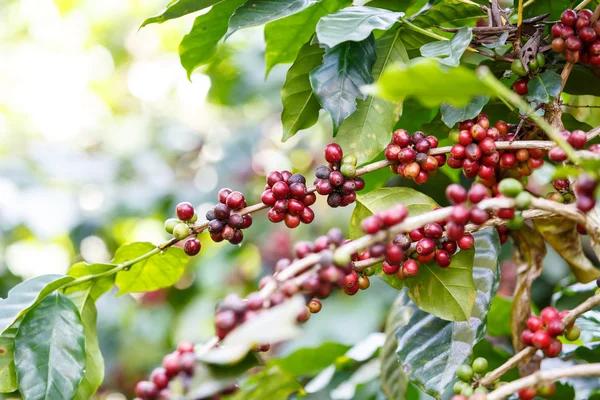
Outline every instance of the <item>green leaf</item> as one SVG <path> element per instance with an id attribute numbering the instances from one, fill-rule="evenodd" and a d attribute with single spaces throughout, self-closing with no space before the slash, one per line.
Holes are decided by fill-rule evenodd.
<path id="1" fill-rule="evenodd" d="M 376 84 L 367 87 L 366 92 L 390 100 L 400 101 L 407 96 L 416 97 L 424 106 L 433 107 L 446 102 L 458 107 L 466 106 L 473 97 L 490 94 L 490 90 L 476 77 L 474 71 L 461 66 L 453 68 L 444 67 L 434 60 L 423 58 L 419 58 L 410 61 L 407 65 L 393 65 L 384 72 Z"/>
<path id="2" fill-rule="evenodd" d="M 532 78 L 528 84 L 529 91 L 528 96 L 543 103 L 547 103 L 560 94 L 562 81 L 560 75 L 552 71 L 546 71 L 545 73 L 539 74 Z"/>
<path id="3" fill-rule="evenodd" d="M 293 376 L 314 376 L 345 354 L 350 348 L 350 346 L 332 342 L 325 342 L 317 347 L 311 348 L 302 348 L 285 357 L 272 360 L 271 364 L 277 366 L 287 373 Z"/>
<path id="4" fill-rule="evenodd" d="M 564 259 L 568 262 L 578 281 L 585 283 L 590 282 L 600 277 L 600 272 L 584 254 L 581 242 L 581 238 L 576 229 L 576 223 L 571 220 L 559 216 L 555 217 L 534 220 L 535 227 L 542 235 L 548 244 Z"/>
<path id="5" fill-rule="evenodd" d="M 297 13 L 311 6 L 320 0 L 252 0 L 247 2 L 237 9 L 231 17 L 229 21 L 229 28 L 225 36 L 227 38 L 239 29 L 262 25 Z"/>
<path id="6" fill-rule="evenodd" d="M 414 312 L 414 308 L 405 305 L 403 296 L 398 296 L 391 308 L 386 321 L 385 330 L 386 338 L 385 343 L 380 352 L 381 366 L 381 379 L 382 389 L 389 399 L 399 399 L 406 398 L 406 394 L 408 383 L 408 378 L 399 361 L 396 352 L 398 345 L 396 337 L 396 332 L 402 327 L 406 326 L 410 320 Z"/>
<path id="7" fill-rule="evenodd" d="M 475 234 L 477 252 L 474 264 L 473 272 L 477 293 L 473 310 L 466 322 L 450 322 L 428 314 L 415 306 L 403 292 L 396 302 L 392 313 L 398 313 L 399 308 L 402 322 L 396 333 L 397 341 L 397 354 L 401 363 L 398 367 L 405 371 L 412 382 L 438 399 L 455 378 L 458 367 L 462 364 L 469 361 L 474 345 L 484 337 L 486 330 L 486 317 L 499 284 L 499 275 L 498 258 L 500 245 L 497 234 L 491 228 Z"/>
<path id="8" fill-rule="evenodd" d="M 3 333 L 0 337 L 0 393 L 8 393 L 16 391 L 18 387 L 14 362 L 14 343 L 18 328 L 18 322 L 17 322 Z"/>
<path id="9" fill-rule="evenodd" d="M 587 95 L 600 96 L 600 85 L 590 84 L 590 82 L 595 82 L 598 78 L 597 71 L 582 65 L 575 65 L 570 74 L 563 92 L 574 95 Z M 563 69 L 564 65 L 557 64 L 558 71 Z"/>
<path id="10" fill-rule="evenodd" d="M 441 40 L 423 45 L 420 50 L 422 56 L 436 60 L 445 65 L 453 67 L 460 65 L 460 59 L 470 44 L 472 39 L 472 28 L 468 27 L 462 27 L 449 41 Z"/>
<path id="11" fill-rule="evenodd" d="M 438 109 L 426 107 L 414 98 L 404 100 L 403 105 L 403 110 L 401 118 L 396 124 L 395 129 L 405 129 L 410 132 L 414 132 L 418 130 L 422 130 L 423 125 L 431 122 L 435 118 L 438 113 Z"/>
<path id="12" fill-rule="evenodd" d="M 319 42 L 329 47 L 334 47 L 346 41 L 353 41 L 358 42 L 365 39 L 375 30 L 387 30 L 391 28 L 404 13 L 400 12 L 393 12 L 388 10 L 364 6 L 352 6 L 344 9 L 336 13 L 325 16 L 318 23 L 316 29 L 317 35 Z"/>
<path id="13" fill-rule="evenodd" d="M 85 354 L 86 358 L 85 365 L 85 372 L 74 399 L 77 400 L 87 400 L 95 393 L 103 381 L 104 377 L 104 361 L 99 347 L 96 324 L 97 320 L 97 310 L 94 302 L 95 298 L 91 295 L 92 291 L 78 291 L 70 294 L 68 297 L 76 307 L 80 315 L 84 329 L 85 335 Z"/>
<path id="14" fill-rule="evenodd" d="M 116 275 L 109 273 L 107 275 L 85 281 L 79 284 L 65 288 L 64 293 L 67 294 L 80 291 L 84 292 L 86 297 L 89 296 L 95 301 L 103 294 L 111 290 L 114 285 Z M 67 275 L 77 278 L 81 278 L 92 275 L 107 273 L 117 266 L 113 264 L 100 264 L 102 263 L 89 264 L 84 262 L 80 262 L 75 264 L 68 270 Z"/>
<path id="15" fill-rule="evenodd" d="M 447 103 L 443 103 L 440 108 L 442 121 L 450 128 L 454 127 L 459 122 L 474 118 L 480 113 L 485 105 L 489 102 L 490 98 L 489 96 L 476 96 L 466 106 L 457 108 Z"/>
<path id="16" fill-rule="evenodd" d="M 361 90 L 362 86 L 373 82 L 371 71 L 377 59 L 375 41 L 373 34 L 361 42 L 346 42 L 327 50 L 323 59 L 323 63 L 310 73 L 310 83 L 320 103 L 333 119 L 334 137 L 342 122 L 350 115 L 356 111 L 356 98 L 364 100 L 368 97 Z"/>
<path id="17" fill-rule="evenodd" d="M 511 330 L 510 321 L 512 309 L 512 300 L 499 295 L 493 299 L 488 315 L 488 334 L 492 336 L 511 336 Z"/>
<path id="18" fill-rule="evenodd" d="M 132 265 L 130 269 L 118 272 L 116 278 L 116 283 L 120 290 L 118 295 L 134 292 L 142 292 L 151 291 L 166 287 L 171 286 L 177 282 L 183 273 L 189 258 L 180 247 L 170 247 L 165 251 L 157 253 L 143 260 Z M 121 246 L 117 251 L 114 258 L 113 263 L 118 264 L 135 259 L 156 249 L 156 246 L 151 243 L 145 242 L 136 242 Z"/>
<path id="19" fill-rule="evenodd" d="M 223 37 L 227 31 L 229 20 L 233 13 L 246 0 L 226 0 L 212 7 L 208 13 L 198 16 L 195 20 L 190 32 L 184 36 L 179 46 L 179 54 L 181 63 L 187 73 L 188 79 L 196 68 L 209 62 L 215 55 L 217 51 L 217 44 Z"/>
<path id="20" fill-rule="evenodd" d="M 292 376 L 284 372 L 278 366 L 274 366 L 265 369 L 248 379 L 233 396 L 229 397 L 230 400 L 287 400 L 291 394 L 302 390 L 302 385 Z"/>
<path id="21" fill-rule="evenodd" d="M 346 152 L 350 152 L 356 156 L 360 165 L 372 160 L 384 149 L 389 142 L 394 125 L 402 113 L 402 103 L 389 101 L 370 96 L 365 100 L 358 100 L 356 111 L 343 122 L 337 136 L 336 141 Z M 393 63 L 408 63 L 408 56 L 402 42 L 398 36 L 398 31 L 387 33 L 376 41 L 377 58 L 372 72 L 374 80 L 378 80 L 381 73 L 389 65 Z"/>
<path id="22" fill-rule="evenodd" d="M 372 0 L 367 3 L 369 7 L 374 7 L 387 9 L 393 11 L 400 11 L 405 12 L 407 16 L 409 16 L 417 12 L 423 8 L 427 2 L 427 0 Z"/>
<path id="23" fill-rule="evenodd" d="M 266 45 L 265 55 L 266 61 L 266 74 L 268 75 L 272 67 L 278 64 L 294 62 L 298 54 L 301 47 L 310 40 L 315 31 L 316 26 L 321 18 L 351 4 L 351 0 L 325 0 L 317 3 L 297 14 L 270 23 L 265 26 L 264 33 Z"/>
<path id="24" fill-rule="evenodd" d="M 21 317 L 42 300 L 51 293 L 63 285 L 75 279 L 69 276 L 53 274 L 51 275 L 44 275 L 29 279 L 17 285 L 10 290 L 6 299 L 0 299 L 0 334 L 2 334 Z"/>
<path id="25" fill-rule="evenodd" d="M 306 43 L 299 51 L 297 59 L 288 71 L 285 82 L 282 88 L 281 93 L 283 108 L 281 118 L 283 126 L 283 134 L 282 141 L 286 141 L 293 136 L 299 131 L 311 127 L 317 122 L 321 106 L 316 96 L 313 92 L 308 74 L 322 62 L 324 51 L 316 44 Z"/>
<path id="26" fill-rule="evenodd" d="M 162 23 L 168 20 L 178 18 L 187 14 L 201 10 L 223 1 L 224 0 L 171 0 L 167 6 L 166 10 L 161 14 L 157 16 L 146 19 L 141 26 L 142 27 L 152 23 Z"/>
<path id="27" fill-rule="evenodd" d="M 15 359 L 19 390 L 25 400 L 55 400 L 71 399 L 75 397 L 86 366 L 85 337 L 81 319 L 76 307 L 67 297 L 58 292 L 42 300 L 34 309 L 27 313 L 19 327 L 15 342 Z"/>
<path id="28" fill-rule="evenodd" d="M 462 0 L 444 0 L 423 11 L 410 18 L 410 22 L 420 28 L 427 29 L 449 23 L 460 26 L 470 23 L 487 16 L 476 3 Z M 401 31 L 400 36 L 408 49 L 417 49 L 425 44 L 435 40 L 430 37 L 405 26 L 401 26 Z"/>

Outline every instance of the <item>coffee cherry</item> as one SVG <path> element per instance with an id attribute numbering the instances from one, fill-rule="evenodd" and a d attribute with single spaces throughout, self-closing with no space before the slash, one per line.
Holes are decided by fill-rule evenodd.
<path id="1" fill-rule="evenodd" d="M 181 367 L 180 356 L 178 353 L 170 353 L 165 356 L 162 361 L 162 366 L 166 372 L 169 377 L 173 377 L 177 375 L 181 371 Z"/>
<path id="2" fill-rule="evenodd" d="M 516 59 L 512 62 L 511 67 L 511 71 L 515 74 L 522 77 L 527 75 L 527 71 L 525 69 L 521 60 L 517 59 Z"/>
<path id="3" fill-rule="evenodd" d="M 443 229 L 438 223 L 429 223 L 424 226 L 424 233 L 426 237 L 434 239 L 440 239 L 443 235 L 444 230 Z"/>
<path id="4" fill-rule="evenodd" d="M 173 229 L 173 233 L 174 237 L 178 240 L 182 240 L 186 238 L 189 234 L 190 233 L 190 229 L 187 224 L 183 223 L 178 223 Z"/>
<path id="5" fill-rule="evenodd" d="M 519 78 L 514 82 L 512 87 L 514 92 L 522 96 L 528 94 L 528 79 L 526 78 Z"/>
<path id="6" fill-rule="evenodd" d="M 483 200 L 484 198 L 489 197 L 489 191 L 483 184 L 477 183 L 475 183 L 468 192 L 468 199 L 471 203 L 476 204 Z"/>
<path id="7" fill-rule="evenodd" d="M 486 222 L 489 218 L 489 214 L 487 211 L 477 208 L 473 208 L 475 209 L 471 210 L 470 217 L 471 221 L 475 224 L 480 225 Z"/>
<path id="8" fill-rule="evenodd" d="M 449 266 L 451 262 L 451 257 L 449 252 L 445 250 L 438 250 L 435 255 L 435 260 L 438 265 L 442 268 L 445 268 Z"/>
<path id="9" fill-rule="evenodd" d="M 547 357 L 552 358 L 556 357 L 561 354 L 562 348 L 562 343 L 557 339 L 551 339 L 550 342 L 547 347 L 543 348 L 543 351 L 546 356 Z"/>
<path id="10" fill-rule="evenodd" d="M 402 267 L 405 277 L 408 278 L 417 276 L 419 270 L 419 266 L 417 262 L 415 260 L 409 259 L 404 263 Z"/>
<path id="11" fill-rule="evenodd" d="M 514 198 L 523 191 L 523 186 L 520 182 L 515 179 L 511 178 L 504 178 L 498 185 L 498 192 L 504 196 Z"/>
<path id="12" fill-rule="evenodd" d="M 432 239 L 428 238 L 422 238 L 417 244 L 416 248 L 416 252 L 420 255 L 426 256 L 433 253 L 434 252 L 436 247 L 435 243 Z"/>
<path id="13" fill-rule="evenodd" d="M 457 223 L 453 221 L 449 221 L 446 226 L 447 236 L 450 240 L 455 240 L 457 241 L 463 237 L 464 233 L 464 225 Z"/>
<path id="14" fill-rule="evenodd" d="M 474 239 L 472 235 L 468 234 L 462 236 L 457 242 L 458 247 L 462 250 L 470 250 L 474 245 Z"/>
<path id="15" fill-rule="evenodd" d="M 544 330 L 539 330 L 533 333 L 532 342 L 535 347 L 539 349 L 547 348 L 550 344 L 550 339 L 551 341 L 550 335 Z"/>
<path id="16" fill-rule="evenodd" d="M 230 209 L 235 210 L 242 208 L 243 205 L 245 200 L 243 194 L 239 192 L 231 192 L 226 198 L 226 204 Z"/>
<path id="17" fill-rule="evenodd" d="M 566 45 L 565 41 L 562 37 L 558 37 L 553 40 L 551 45 L 553 51 L 558 53 L 562 53 L 566 50 Z"/>
<path id="18" fill-rule="evenodd" d="M 552 320 L 547 324 L 547 331 L 552 337 L 556 337 L 563 334 L 565 329 L 564 322 L 563 324 L 562 318 L 559 317 Z"/>
<path id="19" fill-rule="evenodd" d="M 551 398 L 553 397 L 556 391 L 556 386 L 554 382 L 544 382 L 538 385 L 537 394 L 538 395 L 544 398 Z"/>
<path id="20" fill-rule="evenodd" d="M 374 234 L 378 232 L 381 228 L 383 225 L 381 219 L 375 216 L 371 216 L 366 218 L 361 222 L 361 229 L 367 234 Z"/>
<path id="21" fill-rule="evenodd" d="M 358 286 L 360 290 L 365 290 L 369 288 L 370 286 L 370 281 L 368 277 L 364 275 L 360 275 L 357 280 Z"/>
<path id="22" fill-rule="evenodd" d="M 404 257 L 404 253 L 400 247 L 393 244 L 388 244 L 386 247 L 385 254 L 385 258 L 388 263 L 393 264 L 398 264 L 403 261 Z"/>
<path id="23" fill-rule="evenodd" d="M 472 379 L 474 375 L 474 371 L 472 367 L 466 364 L 461 364 L 463 365 L 460 365 L 457 371 L 457 375 L 460 380 L 464 382 L 468 382 Z"/>
<path id="24" fill-rule="evenodd" d="M 543 321 L 546 325 L 550 323 L 551 321 L 560 317 L 557 309 L 553 307 L 545 307 L 545 308 L 541 310 L 540 316 Z"/>
<path id="25" fill-rule="evenodd" d="M 181 202 L 183 203 L 179 203 L 176 207 L 176 213 L 178 218 L 182 221 L 187 221 L 193 218 L 194 214 L 194 208 L 191 203 L 187 202 Z"/>
<path id="26" fill-rule="evenodd" d="M 465 188 L 458 184 L 450 184 L 446 189 L 446 196 L 452 204 L 459 204 L 465 202 L 467 199 L 467 192 Z"/>
<path id="27" fill-rule="evenodd" d="M 567 50 L 569 50 L 573 52 L 578 52 L 583 49 L 583 44 L 581 39 L 579 37 L 575 36 L 571 36 L 566 39 L 565 43 Z"/>
<path id="28" fill-rule="evenodd" d="M 515 231 L 520 229 L 524 226 L 525 220 L 523 216 L 522 216 L 520 212 L 515 212 L 515 214 L 512 219 L 510 219 L 507 223 L 507 227 L 511 230 Z"/>
<path id="29" fill-rule="evenodd" d="M 462 390 L 466 387 L 469 387 L 469 384 L 461 380 L 460 380 L 456 382 L 453 387 L 453 392 L 456 394 L 460 394 Z M 462 396 L 455 396 L 451 399 L 453 400 L 457 397 L 461 397 L 465 398 Z"/>
<path id="30" fill-rule="evenodd" d="M 340 172 L 342 173 L 344 177 L 348 177 L 351 178 L 355 176 L 356 174 L 356 167 L 352 165 L 348 164 L 342 164 L 340 168 Z"/>
<path id="31" fill-rule="evenodd" d="M 400 265 L 398 264 L 391 264 L 386 261 L 385 260 L 382 264 L 382 271 L 387 275 L 392 275 L 396 273 L 400 269 Z"/>
<path id="32" fill-rule="evenodd" d="M 335 164 L 341 161 L 342 160 L 343 152 L 342 148 L 338 145 L 334 143 L 327 145 L 324 150 L 324 156 L 327 162 L 332 163 L 330 164 Z"/>
<path id="33" fill-rule="evenodd" d="M 526 329 L 528 330 L 524 330 L 521 335 L 521 340 L 524 344 L 529 346 L 533 346 L 533 341 L 532 341 L 534 333 L 530 330 Z"/>
<path id="34" fill-rule="evenodd" d="M 155 383 L 150 381 L 141 381 L 137 383 L 135 390 L 137 396 L 144 400 L 148 400 L 155 399 L 158 395 L 159 390 Z"/>
<path id="35" fill-rule="evenodd" d="M 574 64 L 579 62 L 581 57 L 581 55 L 580 51 L 574 51 L 567 49 L 565 51 L 565 57 L 567 61 Z"/>
<path id="36" fill-rule="evenodd" d="M 542 319 L 536 316 L 532 316 L 528 318 L 527 322 L 527 326 L 530 331 L 535 332 L 543 328 L 544 323 Z"/>
<path id="37" fill-rule="evenodd" d="M 197 239 L 189 239 L 185 242 L 184 247 L 184 252 L 189 256 L 194 256 L 198 254 L 200 252 L 201 248 L 201 244 L 199 240 Z"/>
<path id="38" fill-rule="evenodd" d="M 534 388 L 530 387 L 530 388 L 521 389 L 518 393 L 519 399 L 522 400 L 533 400 L 537 395 L 537 390 Z"/>
<path id="39" fill-rule="evenodd" d="M 461 395 L 466 397 L 469 398 L 473 395 L 474 391 L 474 389 L 470 386 L 466 386 L 468 387 L 463 388 L 461 392 Z"/>
<path id="40" fill-rule="evenodd" d="M 321 302 L 317 299 L 311 299 L 307 306 L 308 307 L 310 312 L 314 314 L 318 313 L 321 310 L 322 306 Z"/>
<path id="41" fill-rule="evenodd" d="M 167 387 L 170 380 L 169 376 L 167 374 L 165 369 L 161 367 L 158 367 L 153 370 L 150 376 L 151 381 L 155 384 L 158 389 L 158 390 L 163 389 Z"/>
<path id="42" fill-rule="evenodd" d="M 571 26 L 575 25 L 577 19 L 577 15 L 576 12 L 570 9 L 566 9 L 561 15 L 560 19 L 562 23 L 563 24 L 567 26 Z"/>
<path id="43" fill-rule="evenodd" d="M 581 332 L 580 328 L 576 326 L 572 326 L 565 331 L 564 335 L 567 340 L 571 341 L 575 341 L 579 339 Z"/>
<path id="44" fill-rule="evenodd" d="M 182 222 L 181 221 L 175 218 L 170 218 L 165 221 L 164 226 L 165 231 L 171 234 L 172 234 L 174 229 L 176 225 L 177 225 Z"/>
<path id="45" fill-rule="evenodd" d="M 390 161 L 395 162 L 399 160 L 399 155 L 402 149 L 398 146 L 393 144 L 388 144 L 385 150 L 385 158 Z"/>
<path id="46" fill-rule="evenodd" d="M 482 374 L 486 372 L 488 368 L 488 360 L 482 357 L 479 357 L 474 360 L 472 364 L 473 371 L 478 374 Z"/>
<path id="47" fill-rule="evenodd" d="M 469 220 L 470 216 L 470 210 L 465 206 L 461 204 L 460 204 L 453 206 L 450 216 L 450 220 L 456 223 L 461 225 L 465 225 Z"/>

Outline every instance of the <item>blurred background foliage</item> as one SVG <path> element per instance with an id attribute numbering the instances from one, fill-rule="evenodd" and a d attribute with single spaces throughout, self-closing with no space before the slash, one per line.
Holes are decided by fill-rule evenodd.
<path id="1" fill-rule="evenodd" d="M 191 28 L 195 15 L 139 29 L 142 20 L 164 8 L 164 0 L 0 0 L 0 258 L 0 297 L 22 279 L 50 273 L 64 273 L 74 261 L 101 262 L 110 260 L 117 246 L 130 241 L 162 242 L 168 238 L 162 227 L 178 201 L 192 201 L 201 215 L 216 202 L 216 193 L 221 186 L 243 191 L 250 203 L 259 201 L 266 171 L 287 169 L 309 175 L 321 161 L 321 148 L 331 140 L 331 121 L 325 114 L 317 125 L 282 143 L 280 91 L 288 65 L 277 65 L 265 81 L 264 44 L 261 27 L 231 36 L 210 64 L 195 71 L 189 81 L 176 53 L 180 38 Z M 202 256 L 194 258 L 183 278 L 172 288 L 134 297 L 103 296 L 99 302 L 99 335 L 107 370 L 105 383 L 97 396 L 118 399 L 130 395 L 134 383 L 145 376 L 180 339 L 200 342 L 212 336 L 213 305 L 230 291 L 244 294 L 253 290 L 261 276 L 271 272 L 276 260 L 290 255 L 294 241 L 316 237 L 342 221 L 349 221 L 351 208 L 331 210 L 319 199 L 314 223 L 294 230 L 272 225 L 264 215 L 257 215 L 242 247 L 203 240 Z M 286 354 L 301 346 L 315 346 L 329 341 L 352 345 L 381 328 L 396 291 L 374 278 L 374 287 L 355 298 L 339 295 L 327 300 L 322 312 L 311 319 L 302 338 L 274 349 L 271 353 Z M 564 281 L 569 268 L 550 248 L 543 277 L 534 284 L 534 299 L 540 307 L 548 303 L 555 287 Z M 414 130 L 426 124 L 427 133 L 440 137 L 448 133 L 439 116 L 424 109 L 416 102 L 407 101 L 405 114 L 398 125 Z M 510 248 L 504 247 L 502 294 L 511 294 L 515 275 Z M 382 186 L 392 175 L 386 170 L 369 175 L 368 187 Z M 445 184 L 423 186 L 423 190 L 441 203 Z M 547 184 L 553 172 L 548 167 L 535 174 L 537 183 Z M 501 318 L 511 304 L 499 302 L 491 318 Z M 578 115 L 578 119 L 597 126 L 598 115 Z M 440 183 L 458 179 L 456 174 L 441 175 Z M 407 185 L 396 178 L 387 184 Z M 506 334 L 498 323 L 498 335 Z"/>

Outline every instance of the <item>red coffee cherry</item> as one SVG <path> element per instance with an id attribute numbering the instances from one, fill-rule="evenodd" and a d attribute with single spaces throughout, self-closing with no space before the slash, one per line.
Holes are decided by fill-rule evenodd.
<path id="1" fill-rule="evenodd" d="M 534 316 L 530 316 L 527 321 L 527 328 L 533 332 L 535 332 L 543 328 L 544 324 L 543 320 L 539 317 Z"/>
<path id="2" fill-rule="evenodd" d="M 547 325 L 547 332 L 551 335 L 549 336 L 556 337 L 561 335 L 564 333 L 565 327 L 561 317 L 559 317 L 550 321 Z"/>
<path id="3" fill-rule="evenodd" d="M 521 389 L 518 393 L 519 399 L 522 400 L 533 400 L 537 395 L 537 390 L 534 388 L 530 387 L 530 388 Z"/>
<path id="4" fill-rule="evenodd" d="M 474 239 L 472 235 L 468 234 L 462 236 L 457 242 L 458 247 L 462 250 L 470 250 L 474 245 Z"/>
<path id="5" fill-rule="evenodd" d="M 402 266 L 402 268 L 405 278 L 414 277 L 418 274 L 419 268 L 419 267 L 418 263 L 414 260 L 410 259 L 411 260 L 407 260 Z"/>
<path id="6" fill-rule="evenodd" d="M 521 335 L 521 340 L 524 344 L 529 346 L 533 346 L 533 341 L 532 341 L 534 333 L 534 332 L 531 331 L 527 329 L 528 330 L 524 330 Z"/>
<path id="7" fill-rule="evenodd" d="M 341 147 L 337 144 L 333 143 L 328 145 L 327 145 L 324 150 L 324 156 L 327 162 L 332 163 L 330 164 L 335 164 L 340 162 L 343 156 L 343 151 Z"/>
<path id="8" fill-rule="evenodd" d="M 544 353 L 546 357 L 553 358 L 559 356 L 562 350 L 562 343 L 557 339 L 551 339 L 551 340 L 547 347 L 543 349 Z"/>
<path id="9" fill-rule="evenodd" d="M 187 202 L 183 202 L 176 205 L 176 213 L 178 218 L 182 221 L 187 221 L 193 218 L 194 214 L 194 208 L 191 203 Z"/>
<path id="10" fill-rule="evenodd" d="M 546 325 L 550 323 L 551 321 L 560 317 L 559 313 L 557 309 L 553 307 L 546 307 L 541 311 L 540 316 L 541 318 Z"/>
<path id="11" fill-rule="evenodd" d="M 458 184 L 452 184 L 447 187 L 446 192 L 446 196 L 452 204 L 459 204 L 465 202 L 467 199 L 467 192 L 465 188 Z"/>
<path id="12" fill-rule="evenodd" d="M 184 245 L 184 252 L 189 256 L 194 256 L 198 254 L 200 252 L 201 248 L 201 243 L 198 239 L 192 238 L 186 241 Z"/>
<path id="13" fill-rule="evenodd" d="M 514 92 L 522 96 L 528 94 L 528 79 L 526 78 L 519 78 L 514 82 L 512 87 Z"/>

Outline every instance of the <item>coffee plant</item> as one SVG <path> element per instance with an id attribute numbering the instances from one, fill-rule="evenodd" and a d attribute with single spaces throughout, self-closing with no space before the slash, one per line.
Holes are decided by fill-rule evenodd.
<path id="1" fill-rule="evenodd" d="M 273 273 L 262 278 L 253 292 L 227 295 L 214 309 L 214 338 L 204 343 L 182 342 L 135 387 L 136 399 L 411 399 L 494 400 L 512 398 L 600 399 L 600 320 L 598 316 L 600 272 L 593 264 L 600 255 L 600 220 L 595 210 L 600 164 L 600 128 L 577 121 L 578 111 L 597 108 L 600 86 L 600 9 L 597 0 L 571 1 L 372 0 L 361 6 L 346 0 L 180 0 L 169 3 L 164 13 L 146 20 L 142 26 L 165 22 L 202 10 L 178 49 L 187 74 L 211 62 L 224 40 L 244 29 L 264 25 L 266 73 L 276 65 L 291 63 L 281 92 L 283 141 L 316 124 L 322 108 L 332 120 L 332 136 L 311 176 L 291 171 L 266 171 L 263 195 L 254 197 L 226 187 L 219 191 L 213 208 L 199 216 L 191 202 L 178 203 L 163 227 L 173 238 L 157 246 L 146 242 L 127 243 L 117 250 L 111 263 L 77 263 L 64 275 L 42 275 L 17 284 L 0 303 L 0 392 L 25 399 L 89 399 L 103 382 L 104 365 L 96 333 L 96 300 L 117 286 L 119 295 L 152 291 L 174 285 L 181 278 L 189 257 L 202 257 L 203 240 L 241 245 L 258 218 L 299 230 L 320 216 L 312 209 L 318 200 L 333 208 L 354 207 L 352 217 L 311 240 L 295 243 L 293 256 L 276 261 Z M 352 347 L 329 342 L 279 357 L 274 346 L 302 335 L 301 325 L 317 318 L 332 292 L 342 292 L 358 304 L 377 278 L 398 290 L 398 298 L 389 310 L 385 328 Z M 552 302 L 541 310 L 533 305 L 531 289 L 542 272 L 548 246 L 569 264 L 573 277 L 552 295 Z M 517 269 L 511 300 L 495 296 L 501 280 L 500 252 L 510 252 Z M 435 189 L 444 194 L 432 199 Z"/>

